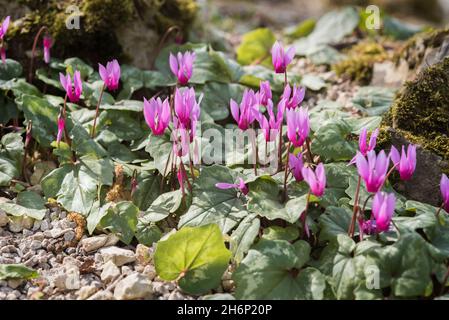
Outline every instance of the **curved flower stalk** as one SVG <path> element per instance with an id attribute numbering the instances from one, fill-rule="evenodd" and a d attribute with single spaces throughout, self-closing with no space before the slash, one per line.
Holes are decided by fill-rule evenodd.
<path id="1" fill-rule="evenodd" d="M 289 84 L 287 84 L 284 89 L 282 96 L 283 97 L 281 98 L 286 100 L 286 108 L 289 109 L 294 109 L 298 107 L 302 102 L 304 100 L 306 89 L 303 87 L 294 85 L 292 89 Z"/>
<path id="2" fill-rule="evenodd" d="M 404 145 L 400 155 L 398 151 L 393 145 L 390 152 L 390 157 L 395 167 L 399 172 L 401 180 L 410 180 L 415 170 L 416 166 L 416 145 L 409 145 L 406 153 Z"/>
<path id="3" fill-rule="evenodd" d="M 7 16 L 3 21 L 1 25 L 0 26 L 0 57 L 3 63 L 6 63 L 6 48 L 4 42 L 4 37 L 7 32 L 9 26 L 10 20 L 10 16 Z"/>
<path id="4" fill-rule="evenodd" d="M 240 106 L 232 99 L 230 101 L 230 107 L 232 116 L 237 123 L 239 128 L 244 131 L 248 129 L 254 121 L 258 117 L 259 113 L 257 106 L 258 103 L 255 92 L 252 90 L 245 89 Z"/>
<path id="5" fill-rule="evenodd" d="M 73 84 L 72 81 L 71 76 L 68 72 L 65 77 L 62 73 L 58 74 L 60 75 L 60 82 L 62 86 L 66 92 L 67 96 L 72 103 L 74 103 L 78 102 L 82 93 L 83 88 L 82 86 L 81 75 L 79 71 L 75 71 L 73 77 Z"/>
<path id="6" fill-rule="evenodd" d="M 377 127 L 371 134 L 370 139 L 368 145 L 367 142 L 367 129 L 365 126 L 361 131 L 359 138 L 359 150 L 362 155 L 366 157 L 367 153 L 375 148 L 376 144 L 377 137 L 379 133 L 379 129 Z M 353 157 L 353 158 L 348 165 L 350 165 L 356 163 L 356 161 L 357 155 Z"/>
<path id="7" fill-rule="evenodd" d="M 169 62 L 170 68 L 173 74 L 177 77 L 178 83 L 182 86 L 186 85 L 190 79 L 192 75 L 193 69 L 193 64 L 196 58 L 195 53 L 187 51 L 183 54 L 179 51 L 176 58 L 171 52 L 169 58 Z"/>
<path id="8" fill-rule="evenodd" d="M 324 166 L 321 162 L 316 168 L 315 171 L 308 167 L 303 167 L 301 171 L 303 177 L 305 181 L 306 181 L 310 188 L 310 190 L 315 196 L 320 197 L 324 194 L 326 183 L 326 177 L 325 173 Z"/>
<path id="9" fill-rule="evenodd" d="M 167 98 L 163 101 L 159 98 L 151 98 L 149 101 L 144 98 L 144 108 L 143 110 L 145 119 L 147 124 L 151 129 L 154 135 L 162 135 L 169 124 L 171 115 L 170 112 L 170 106 Z"/>
<path id="10" fill-rule="evenodd" d="M 443 203 L 442 207 L 449 213 L 449 178 L 445 175 L 447 174 L 442 174 L 440 185 L 441 194 L 443 199 Z"/>
<path id="11" fill-rule="evenodd" d="M 228 183 L 216 183 L 215 186 L 220 189 L 229 189 L 234 188 L 240 190 L 241 193 L 242 191 L 242 194 L 247 195 L 249 191 L 249 190 L 243 179 L 239 177 L 239 182 L 237 183 L 232 184 Z"/>
<path id="12" fill-rule="evenodd" d="M 106 67 L 101 64 L 99 64 L 99 72 L 100 76 L 103 81 L 105 86 L 111 91 L 116 91 L 114 90 L 118 89 L 121 72 L 120 66 L 117 60 L 115 58 L 114 60 L 107 62 L 107 63 Z"/>
<path id="13" fill-rule="evenodd" d="M 292 61 L 295 54 L 295 48 L 293 47 L 289 47 L 286 52 L 279 41 L 276 41 L 273 46 L 271 50 L 272 56 L 272 61 L 275 72 L 276 73 L 285 73 L 287 69 L 287 67 L 291 62 Z"/>
<path id="14" fill-rule="evenodd" d="M 291 109 L 286 111 L 287 117 L 287 135 L 290 141 L 294 147 L 301 147 L 305 141 L 309 134 L 310 130 L 310 124 L 309 117 L 307 109 L 301 107 L 297 109 L 299 110 Z"/>
<path id="15" fill-rule="evenodd" d="M 44 62 L 48 64 L 50 63 L 50 49 L 52 45 L 52 39 L 48 34 L 46 35 L 45 35 L 43 39 L 44 57 Z"/>
<path id="16" fill-rule="evenodd" d="M 359 175 L 364 181 L 368 192 L 377 193 L 382 187 L 386 179 L 389 159 L 383 150 L 376 156 L 376 154 L 374 150 L 367 152 L 368 161 L 359 151 L 356 157 L 356 163 Z"/>

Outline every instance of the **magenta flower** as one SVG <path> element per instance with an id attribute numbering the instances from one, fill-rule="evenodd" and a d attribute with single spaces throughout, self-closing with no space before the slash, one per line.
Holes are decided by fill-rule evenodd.
<path id="1" fill-rule="evenodd" d="M 323 195 L 324 193 L 325 188 L 326 184 L 326 178 L 325 173 L 324 166 L 321 162 L 316 168 L 314 172 L 311 168 L 305 167 L 302 168 L 301 172 L 304 179 L 308 184 L 312 193 L 316 196 L 319 197 Z"/>
<path id="2" fill-rule="evenodd" d="M 306 91 L 304 87 L 296 86 L 296 83 L 293 87 L 292 91 L 291 87 L 287 84 L 284 89 L 284 91 L 282 95 L 282 99 L 284 99 L 287 101 L 286 106 L 287 109 L 294 109 L 298 107 L 300 103 L 304 100 L 305 94 Z"/>
<path id="3" fill-rule="evenodd" d="M 259 112 L 256 117 L 257 121 L 258 121 L 260 126 L 264 133 L 265 141 L 273 141 L 276 137 L 279 131 L 283 121 L 283 117 L 285 109 L 285 100 L 281 100 L 278 104 L 277 112 L 276 117 L 273 111 L 273 103 L 270 98 L 267 103 L 267 109 L 269 117 L 269 120 Z"/>
<path id="4" fill-rule="evenodd" d="M 253 90 L 245 89 L 242 100 L 239 106 L 232 98 L 230 101 L 230 105 L 231 113 L 234 119 L 237 123 L 239 128 L 242 130 L 247 130 L 249 127 L 259 115 L 259 112 L 257 108 L 257 99 L 255 94 Z"/>
<path id="5" fill-rule="evenodd" d="M 260 87 L 259 92 L 255 95 L 257 95 L 257 100 L 260 105 L 267 106 L 267 105 L 272 98 L 272 93 L 269 81 L 261 81 L 260 83 Z"/>
<path id="6" fill-rule="evenodd" d="M 106 67 L 105 67 L 101 64 L 99 64 L 99 74 L 105 85 L 109 90 L 113 91 L 117 89 L 119 85 L 120 75 L 121 77 L 121 71 L 120 66 L 117 60 L 115 59 L 111 61 L 107 63 Z"/>
<path id="7" fill-rule="evenodd" d="M 372 213 L 375 219 L 375 228 L 376 232 L 389 231 L 390 227 L 390 223 L 393 215 L 394 214 L 395 204 L 396 199 L 393 193 L 389 194 L 382 192 L 377 192 L 374 197 L 372 207 Z"/>
<path id="8" fill-rule="evenodd" d="M 174 105 L 175 113 L 179 122 L 179 125 L 188 130 L 196 128 L 196 123 L 199 119 L 200 115 L 200 105 L 202 98 L 202 94 L 200 97 L 198 103 L 196 100 L 195 90 L 192 88 L 184 89 L 182 90 L 177 88 L 175 92 Z"/>
<path id="9" fill-rule="evenodd" d="M 2 61 L 2 63 L 6 63 L 6 50 L 4 46 L 0 47 L 0 57 Z"/>
<path id="10" fill-rule="evenodd" d="M 301 107 L 297 109 L 291 109 L 286 111 L 287 115 L 287 136 L 293 145 L 295 147 L 301 147 L 308 136 L 310 131 L 310 126 L 309 117 L 307 109 Z"/>
<path id="11" fill-rule="evenodd" d="M 172 131 L 173 151 L 177 156 L 182 157 L 188 154 L 190 150 L 189 143 L 190 141 L 189 132 L 179 124 L 179 122 L 175 116 L 174 121 L 174 130 Z"/>
<path id="12" fill-rule="evenodd" d="M 10 20 L 10 16 L 7 16 L 2 23 L 0 27 L 0 40 L 4 40 L 3 39 L 6 33 L 9 26 Z"/>
<path id="13" fill-rule="evenodd" d="M 81 75 L 79 71 L 75 71 L 74 73 L 73 80 L 73 86 L 72 84 L 71 77 L 69 73 L 65 76 L 61 73 L 60 74 L 60 82 L 62 86 L 65 90 L 68 97 L 70 101 L 74 103 L 78 101 L 79 101 L 80 96 L 82 93 L 82 86 Z"/>
<path id="14" fill-rule="evenodd" d="M 170 68 L 172 72 L 177 78 L 180 85 L 186 85 L 191 77 L 192 76 L 193 66 L 196 56 L 194 52 L 188 52 L 188 51 L 183 54 L 178 51 L 177 58 L 171 53 L 169 59 Z"/>
<path id="15" fill-rule="evenodd" d="M 415 170 L 416 166 L 416 145 L 409 145 L 406 154 L 404 146 L 402 146 L 401 156 L 397 150 L 393 145 L 390 152 L 390 156 L 392 160 L 393 164 L 399 172 L 401 180 L 409 180 L 412 176 Z"/>
<path id="16" fill-rule="evenodd" d="M 368 152 L 374 149 L 376 145 L 376 140 L 379 133 L 379 129 L 378 128 L 373 131 L 370 137 L 369 144 L 367 144 L 367 129 L 365 126 L 361 131 L 359 138 L 359 147 L 360 153 L 364 156 L 366 156 Z M 357 155 L 353 157 L 354 158 L 350 161 L 349 165 L 354 164 L 356 161 Z"/>
<path id="17" fill-rule="evenodd" d="M 284 49 L 278 41 L 276 41 L 273 46 L 271 50 L 272 56 L 272 61 L 274 69 L 276 73 L 282 73 L 286 72 L 288 66 L 292 60 L 295 54 L 295 50 L 293 46 L 287 49 L 287 52 L 284 51 Z"/>
<path id="18" fill-rule="evenodd" d="M 167 98 L 163 101 L 159 98 L 151 98 L 149 102 L 144 97 L 144 111 L 143 109 L 145 119 L 148 125 L 151 129 L 154 135 L 162 135 L 169 124 L 170 120 L 170 106 Z"/>
<path id="19" fill-rule="evenodd" d="M 46 35 L 45 35 L 43 39 L 44 55 L 44 62 L 48 64 L 50 61 L 50 48 L 52 45 L 52 40 L 50 36 Z"/>
<path id="20" fill-rule="evenodd" d="M 359 174 L 365 182 L 368 193 L 369 192 L 375 193 L 379 191 L 383 185 L 385 181 L 389 162 L 389 156 L 388 158 L 383 150 L 377 156 L 374 150 L 367 152 L 368 161 L 360 152 L 357 153 L 356 160 L 357 169 Z"/>
<path id="21" fill-rule="evenodd" d="M 63 116 L 61 115 L 59 115 L 58 120 L 58 126 L 57 139 L 56 139 L 58 146 L 62 138 L 63 132 L 64 134 L 65 124 L 65 120 Z"/>
<path id="22" fill-rule="evenodd" d="M 289 153 L 289 166 L 296 181 L 299 182 L 303 180 L 304 180 L 304 178 L 302 174 L 302 170 L 304 167 L 302 156 L 302 153 L 299 153 L 296 157 L 293 153 Z"/>
<path id="23" fill-rule="evenodd" d="M 249 191 L 249 190 L 245 183 L 243 179 L 239 177 L 239 182 L 237 183 L 232 184 L 228 183 L 216 183 L 216 185 L 215 186 L 220 189 L 229 189 L 234 188 L 239 190 L 245 195 L 247 195 Z"/>
<path id="24" fill-rule="evenodd" d="M 441 192 L 443 199 L 444 205 L 443 205 L 446 212 L 449 212 L 449 178 L 444 174 L 443 174 L 441 179 L 440 186 Z"/>

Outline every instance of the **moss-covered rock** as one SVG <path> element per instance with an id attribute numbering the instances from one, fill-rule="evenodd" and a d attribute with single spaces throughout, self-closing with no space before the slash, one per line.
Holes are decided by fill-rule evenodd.
<path id="1" fill-rule="evenodd" d="M 7 39 L 10 50 L 15 59 L 23 61 L 27 59 L 26 52 L 31 49 L 34 37 L 42 26 L 46 26 L 54 39 L 55 44 L 52 50 L 53 55 L 62 58 L 76 55 L 83 59 L 94 63 L 103 62 L 114 57 L 123 60 L 128 58 L 128 62 L 134 63 L 134 54 L 123 49 L 128 48 L 124 31 L 131 23 L 142 37 L 133 49 L 139 52 L 145 51 L 146 55 L 151 56 L 155 54 L 160 36 L 164 34 L 168 28 L 175 25 L 179 26 L 180 30 L 186 34 L 195 17 L 197 10 L 197 4 L 195 0 L 80 0 L 51 0 L 47 1 L 31 0 L 20 0 L 13 3 L 9 0 L 0 0 L 0 7 L 4 7 L 5 14 L 11 14 L 15 20 L 7 34 Z M 80 10 L 80 29 L 70 29 L 66 28 L 66 22 L 70 15 L 70 11 L 65 10 L 75 4 Z M 25 16 L 17 17 L 13 12 L 18 4 L 27 8 Z M 136 65 L 143 67 L 149 67 L 149 65 L 143 65 L 137 61 Z"/>
<path id="2" fill-rule="evenodd" d="M 395 184 L 404 194 L 413 199 L 430 203 L 434 205 L 439 205 L 440 199 L 438 190 L 439 180 L 442 172 L 449 173 L 449 56 L 441 62 L 429 67 L 419 74 L 414 81 L 407 82 L 388 113 L 384 115 L 378 140 L 378 148 L 388 148 L 392 145 L 400 146 L 411 143 L 419 145 L 417 167 L 416 172 L 412 180 L 405 183 L 398 180 Z"/>
<path id="3" fill-rule="evenodd" d="M 368 84 L 371 80 L 373 72 L 373 67 L 376 62 L 381 62 L 387 59 L 388 55 L 382 45 L 376 42 L 370 41 L 364 41 L 352 47 L 347 53 L 347 58 L 344 60 L 334 65 L 333 68 L 338 76 L 342 76 L 358 82 L 362 84 Z"/>

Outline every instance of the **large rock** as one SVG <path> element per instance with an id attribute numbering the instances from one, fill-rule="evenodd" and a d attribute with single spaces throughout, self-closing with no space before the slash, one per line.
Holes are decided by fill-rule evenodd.
<path id="1" fill-rule="evenodd" d="M 420 146 L 417 151 L 417 168 L 412 180 L 405 182 L 398 182 L 398 188 L 409 198 L 438 206 L 441 202 L 439 187 L 439 181 L 443 172 L 449 172 L 449 63 L 449 57 L 445 57 L 442 61 L 431 66 L 421 72 L 413 82 L 407 83 L 398 96 L 389 112 L 384 116 L 379 144 L 380 147 L 387 147 L 391 144 L 398 146 L 410 143 L 416 144 Z"/>
<path id="2" fill-rule="evenodd" d="M 151 282 L 148 278 L 141 274 L 137 273 L 133 273 L 120 281 L 117 284 L 114 291 L 114 298 L 118 300 L 129 300 L 147 298 L 151 298 L 153 291 Z"/>
<path id="3" fill-rule="evenodd" d="M 115 245 L 118 241 L 118 237 L 112 234 L 107 234 L 109 235 L 102 235 L 91 237 L 85 238 L 80 241 L 81 248 L 86 252 L 91 252 L 99 249 L 103 247 L 111 246 Z"/>

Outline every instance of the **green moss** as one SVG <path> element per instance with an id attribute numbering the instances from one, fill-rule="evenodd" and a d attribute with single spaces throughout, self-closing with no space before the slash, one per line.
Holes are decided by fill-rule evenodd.
<path id="1" fill-rule="evenodd" d="M 407 83 L 390 110 L 384 117 L 382 125 L 392 127 L 408 140 L 436 153 L 449 161 L 449 58 L 445 58 L 443 61 L 425 70 L 419 75 L 415 81 Z M 386 142 L 389 138 L 387 134 L 382 133 L 379 140 L 381 144 Z"/>
<path id="2" fill-rule="evenodd" d="M 376 62 L 381 62 L 388 58 L 388 56 L 382 45 L 372 41 L 365 41 L 367 42 L 362 42 L 354 46 L 347 52 L 348 58 L 332 66 L 338 76 L 343 76 L 362 84 L 368 84 L 371 80 L 373 71 L 373 67 Z"/>
<path id="3" fill-rule="evenodd" d="M 12 26 L 7 35 L 8 44 L 14 53 L 15 58 L 23 62 L 27 65 L 25 51 L 30 49 L 36 34 L 42 26 L 47 26 L 54 40 L 52 54 L 60 58 L 76 56 L 93 63 L 102 62 L 112 58 L 124 59 L 121 48 L 114 30 L 119 27 L 125 27 L 132 19 L 140 19 L 145 24 L 162 35 L 170 26 L 177 25 L 187 34 L 188 28 L 194 19 L 198 8 L 195 0 L 90 0 L 51 0 L 47 1 L 33 0 L 21 0 L 21 3 L 29 7 L 32 11 L 22 18 L 16 26 Z M 80 29 L 67 30 L 66 23 L 68 15 L 64 10 L 71 5 L 77 5 L 81 11 Z"/>

